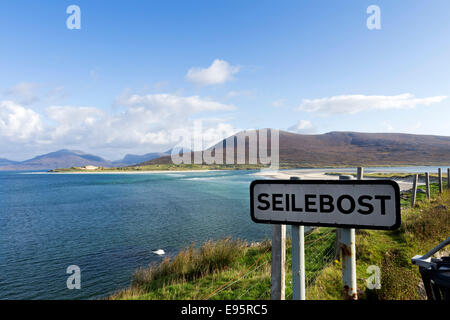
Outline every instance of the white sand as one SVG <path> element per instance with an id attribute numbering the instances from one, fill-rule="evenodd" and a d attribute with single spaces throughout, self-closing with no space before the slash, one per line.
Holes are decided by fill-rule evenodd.
<path id="1" fill-rule="evenodd" d="M 353 169 L 343 168 L 325 168 L 320 169 L 293 169 L 276 171 L 264 170 L 251 174 L 256 177 L 275 179 L 284 179 L 289 180 L 291 176 L 295 176 L 305 180 L 336 180 L 340 177 L 336 175 L 327 175 L 326 172 L 341 172 L 345 174 L 346 172 L 350 173 L 355 171 Z M 31 174 L 148 174 L 195 173 L 204 172 L 227 171 L 225 170 L 155 170 L 151 171 L 88 171 L 66 172 L 35 172 Z M 412 180 L 402 179 L 404 180 L 395 180 L 399 185 L 401 191 L 412 189 Z M 366 178 L 371 179 L 377 180 L 377 178 Z"/>
<path id="2" fill-rule="evenodd" d="M 295 176 L 301 179 L 306 180 L 338 180 L 340 176 L 334 175 L 328 175 L 324 173 L 329 172 L 354 172 L 354 170 L 350 171 L 347 169 L 335 169 L 298 169 L 275 171 L 261 171 L 252 175 L 259 177 L 263 177 L 271 179 L 284 179 L 289 180 L 291 176 Z M 401 191 L 408 190 L 412 188 L 412 181 L 409 181 L 406 179 L 402 180 L 395 180 L 399 185 Z M 380 180 L 377 178 L 365 178 L 368 180 Z"/>
<path id="3" fill-rule="evenodd" d="M 28 174 L 159 174 L 182 173 L 192 173 L 205 172 L 224 171 L 222 170 L 153 170 L 149 171 L 84 171 L 62 172 L 35 172 L 25 173 Z"/>

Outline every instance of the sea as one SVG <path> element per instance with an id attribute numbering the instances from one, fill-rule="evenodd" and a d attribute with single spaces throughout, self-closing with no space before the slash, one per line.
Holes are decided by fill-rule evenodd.
<path id="1" fill-rule="evenodd" d="M 170 257 L 193 243 L 199 246 L 206 241 L 231 237 L 253 242 L 269 239 L 271 234 L 271 225 L 257 224 L 250 219 L 249 200 L 249 186 L 252 180 L 263 178 L 255 175 L 258 171 L 229 170 L 225 171 L 123 174 L 54 174 L 43 172 L 0 172 L 0 299 L 101 299 L 129 286 L 136 270 L 159 262 L 166 257 Z M 437 172 L 437 167 L 379 167 L 365 170 L 367 172 L 376 171 L 415 172 Z M 80 268 L 81 288 L 69 290 L 67 286 L 68 267 L 74 265 Z M 152 252 L 162 248 L 166 253 L 162 257 Z M 354 168 L 340 169 L 334 171 L 356 171 Z"/>

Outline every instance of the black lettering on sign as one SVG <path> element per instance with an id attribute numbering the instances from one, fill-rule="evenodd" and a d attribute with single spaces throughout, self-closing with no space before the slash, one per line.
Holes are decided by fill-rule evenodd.
<path id="1" fill-rule="evenodd" d="M 374 209 L 373 205 L 371 203 L 365 202 L 363 201 L 365 200 L 369 200 L 369 201 L 373 199 L 373 197 L 368 195 L 362 195 L 364 196 L 360 196 L 358 200 L 358 204 L 362 207 L 366 207 L 367 208 L 366 210 L 358 209 L 358 212 L 361 214 L 368 215 L 372 213 L 373 213 Z"/>
<path id="2" fill-rule="evenodd" d="M 312 194 L 305 194 L 305 212 L 317 212 L 317 210 L 316 208 L 312 208 L 309 206 L 313 206 L 317 203 L 314 201 L 310 201 L 314 198 L 316 198 L 316 195 Z"/>
<path id="3" fill-rule="evenodd" d="M 337 206 L 339 211 L 344 214 L 348 214 L 352 213 L 355 209 L 355 202 L 352 196 L 348 195 L 341 195 L 337 200 Z M 344 209 L 342 205 L 342 202 L 346 199 L 350 202 L 350 206 L 348 209 Z"/>
<path id="4" fill-rule="evenodd" d="M 333 197 L 330 195 L 326 195 L 326 194 L 324 195 L 320 195 L 320 212 L 326 213 L 330 213 L 334 211 Z"/>
<path id="5" fill-rule="evenodd" d="M 386 207 L 385 202 L 386 200 L 390 200 L 392 198 L 389 196 L 376 195 L 375 198 L 375 199 L 380 200 L 381 208 L 381 215 L 385 215 L 386 213 Z"/>
<path id="6" fill-rule="evenodd" d="M 291 208 L 292 206 L 292 211 L 295 212 L 303 212 L 303 209 L 301 208 L 297 208 L 295 204 L 295 194 L 292 194 L 291 197 L 292 204 Z"/>
<path id="7" fill-rule="evenodd" d="M 270 202 L 261 198 L 265 197 L 267 198 L 270 196 L 266 193 L 262 193 L 258 195 L 258 201 L 261 203 L 265 204 L 265 206 L 258 205 L 257 208 L 261 210 L 266 210 L 270 208 Z"/>
<path id="8" fill-rule="evenodd" d="M 284 196 L 281 194 L 272 194 L 272 201 L 273 211 L 282 211 L 284 210 L 283 207 L 277 207 L 278 204 L 282 204 L 282 200 L 277 200 L 277 198 L 281 198 Z"/>

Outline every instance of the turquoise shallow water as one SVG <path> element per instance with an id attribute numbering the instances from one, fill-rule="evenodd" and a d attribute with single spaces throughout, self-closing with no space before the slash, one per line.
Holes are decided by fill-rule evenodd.
<path id="1" fill-rule="evenodd" d="M 251 171 L 224 171 L 217 172 L 154 174 L 43 174 L 12 172 L 0 172 L 0 299 L 87 299 L 98 298 L 128 286 L 136 268 L 162 260 L 151 251 L 162 247 L 168 255 L 173 255 L 193 242 L 200 244 L 209 239 L 218 239 L 228 236 L 254 241 L 270 238 L 271 228 L 267 225 L 257 225 L 251 221 L 249 210 L 249 183 L 256 178 Z M 73 264 L 81 267 L 81 290 L 68 290 L 66 286 L 66 268 Z M 378 168 L 373 171 L 436 172 L 438 167 L 411 167 L 395 168 Z"/>

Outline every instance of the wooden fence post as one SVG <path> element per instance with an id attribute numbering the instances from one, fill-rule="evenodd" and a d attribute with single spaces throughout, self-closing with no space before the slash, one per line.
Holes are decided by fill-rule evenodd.
<path id="1" fill-rule="evenodd" d="M 447 168 L 447 189 L 450 189 L 450 168 Z"/>
<path id="2" fill-rule="evenodd" d="M 442 193 L 443 192 L 442 183 L 442 170 L 440 167 L 438 170 L 439 187 L 439 193 Z"/>
<path id="3" fill-rule="evenodd" d="M 417 185 L 418 183 L 418 174 L 416 174 L 414 175 L 413 186 L 411 192 L 411 207 L 414 207 L 416 202 Z"/>
<path id="4" fill-rule="evenodd" d="M 429 201 L 431 196 L 430 191 L 430 184 L 429 173 L 427 172 L 425 173 L 426 191 L 427 198 Z"/>
<path id="5" fill-rule="evenodd" d="M 285 246 L 286 232 L 286 225 L 272 225 L 272 246 L 271 279 L 271 300 L 285 300 L 285 252 L 286 244 Z"/>
<path id="6" fill-rule="evenodd" d="M 357 170 L 357 180 L 362 180 L 364 175 L 364 168 L 362 167 L 358 167 Z"/>

